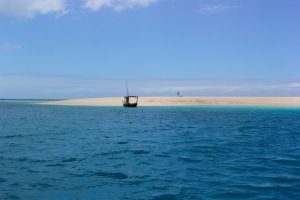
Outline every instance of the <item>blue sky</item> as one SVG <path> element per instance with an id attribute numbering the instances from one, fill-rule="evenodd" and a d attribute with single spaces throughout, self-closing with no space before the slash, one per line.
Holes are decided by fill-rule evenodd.
<path id="1" fill-rule="evenodd" d="M 129 81 L 130 89 L 134 94 L 147 96 L 176 94 L 177 89 L 186 95 L 233 96 L 300 96 L 300 1 L 295 0 L 139 0 L 16 0 L 0 0 L 0 98 L 71 98 L 113 96 L 124 96 L 125 79 Z"/>

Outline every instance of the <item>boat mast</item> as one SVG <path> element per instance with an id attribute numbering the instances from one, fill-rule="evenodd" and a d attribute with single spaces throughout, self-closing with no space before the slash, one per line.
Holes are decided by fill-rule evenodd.
<path id="1" fill-rule="evenodd" d="M 126 79 L 126 84 L 127 96 L 129 96 L 128 87 L 127 81 Z"/>

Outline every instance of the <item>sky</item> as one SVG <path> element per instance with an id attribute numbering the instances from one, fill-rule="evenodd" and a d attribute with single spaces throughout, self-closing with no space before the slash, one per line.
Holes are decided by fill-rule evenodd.
<path id="1" fill-rule="evenodd" d="M 0 0 L 0 98 L 81 98 L 115 96 L 125 96 L 125 82 L 127 79 L 131 95 L 152 96 L 175 95 L 178 90 L 182 95 L 197 96 L 300 96 L 300 0 L 132 0 Z"/>

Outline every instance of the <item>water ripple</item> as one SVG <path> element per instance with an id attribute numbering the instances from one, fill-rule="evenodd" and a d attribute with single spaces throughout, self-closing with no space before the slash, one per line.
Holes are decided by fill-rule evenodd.
<path id="1" fill-rule="evenodd" d="M 133 150 L 132 153 L 135 154 L 148 154 L 151 152 L 144 150 Z"/>
<path id="2" fill-rule="evenodd" d="M 175 196 L 177 195 L 169 194 L 163 194 L 161 195 L 160 195 L 153 197 L 153 200 L 178 200 L 180 199 Z"/>
<path id="3" fill-rule="evenodd" d="M 300 175 L 300 144 L 300 109 L 266 108 L 183 107 L 155 107 L 131 109 L 119 107 L 44 106 L 11 102 L 5 105 L 0 102 L 0 135 L 1 145 L 0 150 L 1 186 L 0 199 L 146 199 L 294 199 L 299 199 Z"/>
<path id="4" fill-rule="evenodd" d="M 126 179 L 129 177 L 125 174 L 120 172 L 114 172 L 116 173 L 110 172 L 99 171 L 95 172 L 90 172 L 96 176 L 100 176 L 105 177 L 117 179 Z"/>

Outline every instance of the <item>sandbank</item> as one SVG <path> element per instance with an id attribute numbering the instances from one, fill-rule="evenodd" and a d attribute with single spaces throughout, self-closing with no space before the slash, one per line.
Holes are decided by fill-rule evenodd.
<path id="1" fill-rule="evenodd" d="M 190 96 L 184 97 L 179 97 L 139 97 L 138 106 L 207 106 L 242 106 L 300 106 L 300 97 L 199 97 L 201 96 L 194 97 Z M 93 98 L 77 99 L 54 101 L 44 103 L 42 104 L 53 105 L 66 105 L 89 106 L 122 106 L 123 97 L 111 97 L 109 98 Z"/>

